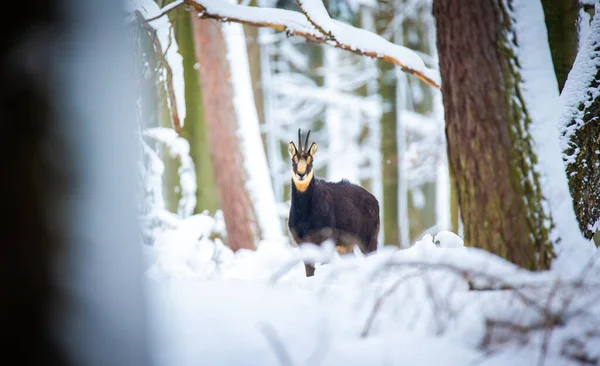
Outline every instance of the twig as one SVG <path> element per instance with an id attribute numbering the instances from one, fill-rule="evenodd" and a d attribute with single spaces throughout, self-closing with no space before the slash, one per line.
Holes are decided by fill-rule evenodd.
<path id="1" fill-rule="evenodd" d="M 326 38 L 330 40 L 332 40 L 337 43 L 339 43 L 335 38 L 332 33 L 331 31 L 326 31 L 321 25 L 314 21 L 313 17 L 311 16 L 309 12 L 308 13 L 303 5 L 305 1 L 301 0 L 297 0 L 297 4 L 299 5 L 300 10 L 311 24 Z M 327 16 L 329 18 L 327 11 L 324 7 L 324 6 L 321 2 L 323 15 Z"/>
<path id="2" fill-rule="evenodd" d="M 489 281 L 499 285 L 502 289 L 511 291 L 521 299 L 525 304 L 534 308 L 543 314 L 546 314 L 546 309 L 540 305 L 540 304 L 523 293 L 520 288 L 511 285 L 492 275 L 479 271 L 473 271 L 460 268 L 450 264 L 444 263 L 411 262 L 389 262 L 385 264 L 385 266 L 396 267 L 406 267 L 410 268 L 415 267 L 422 267 L 429 269 L 447 270 L 457 274 L 468 281 L 474 277 L 481 277 L 486 279 Z"/>
<path id="3" fill-rule="evenodd" d="M 173 2 L 162 8 L 159 14 L 153 17 L 146 19 L 143 20 L 144 23 L 148 23 L 160 18 L 168 13 L 173 10 L 184 4 L 184 0 L 178 0 Z"/>
<path id="4" fill-rule="evenodd" d="M 412 273 L 406 275 L 399 279 L 391 286 L 379 296 L 374 305 L 369 316 L 361 333 L 361 338 L 366 338 L 370 331 L 374 322 L 376 315 L 378 314 L 386 299 L 394 293 L 400 284 L 411 278 L 417 277 L 420 273 Z"/>
<path id="5" fill-rule="evenodd" d="M 281 340 L 276 331 L 273 327 L 268 324 L 263 324 L 260 328 L 263 334 L 269 343 L 272 347 L 279 361 L 281 366 L 289 366 L 293 365 L 291 358 Z"/>
<path id="6" fill-rule="evenodd" d="M 175 95 L 173 83 L 173 73 L 171 67 L 165 58 L 160 41 L 156 35 L 156 31 L 148 22 L 140 21 L 140 23 L 147 31 L 151 35 L 156 54 L 162 67 L 165 69 L 166 75 L 166 87 L 169 100 L 170 111 L 173 127 L 177 134 L 181 136 L 182 129 L 177 107 L 177 101 Z M 134 13 L 138 19 L 143 19 L 143 17 L 137 9 Z"/>
<path id="7" fill-rule="evenodd" d="M 427 84 L 438 89 L 441 87 L 438 82 L 425 74 L 426 70 L 418 70 L 410 67 L 404 62 L 389 54 L 372 51 L 365 51 L 348 44 L 337 41 L 333 35 L 325 31 L 320 25 L 314 26 L 302 13 L 288 10 L 230 4 L 222 1 L 206 0 L 184 0 L 187 5 L 195 9 L 200 17 L 213 19 L 226 22 L 235 22 L 254 26 L 270 28 L 303 38 L 310 42 L 321 44 L 326 44 L 361 55 L 389 62 L 399 67 L 404 71 L 415 76 Z M 379 37 L 373 33 L 369 34 Z"/>

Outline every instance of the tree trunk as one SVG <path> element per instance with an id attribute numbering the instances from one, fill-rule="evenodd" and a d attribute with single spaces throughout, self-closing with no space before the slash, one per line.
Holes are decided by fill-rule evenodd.
<path id="1" fill-rule="evenodd" d="M 182 57 L 185 86 L 185 93 L 186 115 L 182 135 L 190 144 L 190 154 L 195 166 L 197 188 L 196 193 L 196 203 L 195 214 L 207 210 L 214 215 L 219 205 L 213 169 L 211 164 L 207 128 L 204 119 L 202 99 L 202 93 L 199 83 L 199 75 L 195 67 L 196 61 L 194 49 L 193 35 L 190 16 L 193 12 L 188 12 L 183 6 L 169 13 L 174 29 L 174 33 L 177 40 L 178 50 Z"/>
<path id="2" fill-rule="evenodd" d="M 420 238 L 426 230 L 436 224 L 436 187 L 434 182 L 427 182 L 418 187 L 421 192 L 411 189 L 407 198 L 407 211 L 409 219 L 409 239 L 411 244 Z M 402 38 L 397 40 L 400 44 L 413 50 L 427 54 L 431 54 L 431 48 L 436 46 L 430 43 L 428 32 L 433 32 L 425 18 L 427 10 L 421 8 L 415 10 L 414 15 L 405 19 L 401 26 L 402 30 L 401 34 Z M 431 87 L 404 73 L 398 72 L 399 78 L 403 78 L 406 84 L 404 97 L 406 101 L 404 108 L 412 110 L 424 116 L 432 115 L 433 105 L 433 91 Z M 419 99 L 413 98 L 415 88 L 421 90 Z M 435 165 L 430 169 L 437 169 Z"/>
<path id="3" fill-rule="evenodd" d="M 440 65 L 450 168 L 455 179 L 466 244 L 483 248 L 526 268 L 535 269 L 548 268 L 553 255 L 550 233 L 553 223 L 549 213 L 545 212 L 537 167 L 537 157 L 533 149 L 530 131 L 530 120 L 520 87 L 519 61 L 515 52 L 516 42 L 508 9 L 503 1 L 434 0 L 433 10 L 437 25 L 437 43 Z"/>
<path id="4" fill-rule="evenodd" d="M 135 123 L 131 43 L 122 16 L 122 2 L 34 1 L 27 11 L 15 12 L 6 22 L 0 51 L 0 119 L 4 122 L 0 142 L 0 161 L 5 179 L 0 186 L 0 197 L 5 214 L 0 223 L 3 243 L 0 247 L 0 321 L 3 364 L 34 365 L 148 365 L 144 301 L 142 287 L 142 259 L 135 212 Z"/>
<path id="5" fill-rule="evenodd" d="M 252 88 L 246 43 L 242 25 L 235 23 L 222 25 L 227 52 L 227 57 L 231 78 L 230 84 L 232 85 L 236 118 L 236 129 L 239 136 L 239 143 L 245 168 L 246 182 L 245 186 L 251 200 L 255 220 L 260 230 L 260 238 L 271 243 L 277 242 L 281 243 L 282 233 L 276 200 L 273 191 L 273 186 L 266 157 Z"/>
<path id="6" fill-rule="evenodd" d="M 394 73 L 394 66 L 381 63 L 381 78 L 378 83 L 379 87 L 379 92 L 384 101 L 389 101 L 393 107 L 383 112 L 381 119 L 381 128 L 382 176 L 383 194 L 382 211 L 384 244 L 389 245 L 400 245 L 400 235 L 398 221 L 398 197 L 399 191 L 398 178 L 399 174 L 398 165 L 398 158 L 396 124 L 396 109 L 395 104 L 396 86 L 395 79 L 391 77 Z"/>
<path id="7" fill-rule="evenodd" d="M 397 137 L 397 105 L 396 101 L 397 83 L 394 66 L 388 63 L 378 62 L 380 77 L 378 81 L 379 91 L 383 104 L 390 107 L 383 109 L 381 117 L 381 144 L 382 200 L 381 204 L 382 208 L 383 244 L 400 246 L 399 209 L 399 161 Z M 376 16 L 375 23 L 378 35 L 382 33 L 394 16 L 394 7 L 390 4 L 381 6 Z"/>
<path id="8" fill-rule="evenodd" d="M 577 22 L 579 14 L 579 0 L 541 0 L 543 7 L 552 57 L 554 67 L 559 87 L 559 91 L 562 91 L 568 75 L 577 54 L 578 46 L 578 35 Z"/>
<path id="9" fill-rule="evenodd" d="M 565 160 L 569 185 L 580 230 L 587 239 L 591 239 L 600 226 L 600 97 L 598 90 L 600 82 L 600 5 L 596 5 L 596 10 L 588 36 L 581 48 L 561 96 L 563 108 L 560 119 L 563 159 Z"/>
<path id="10" fill-rule="evenodd" d="M 251 249 L 255 248 L 251 216 L 251 205 L 245 186 L 241 153 L 239 149 L 239 143 L 236 133 L 236 116 L 232 99 L 233 95 L 224 40 L 220 25 L 216 21 L 202 19 L 192 16 L 197 63 L 200 65 L 201 85 L 203 93 L 204 115 L 208 130 L 212 163 L 215 174 L 218 194 L 225 220 L 227 231 L 227 245 L 235 251 L 242 248 Z"/>

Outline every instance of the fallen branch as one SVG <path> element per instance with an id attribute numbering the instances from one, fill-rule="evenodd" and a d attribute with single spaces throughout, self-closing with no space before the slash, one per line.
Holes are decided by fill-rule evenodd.
<path id="1" fill-rule="evenodd" d="M 290 35 L 298 36 L 315 43 L 326 44 L 361 55 L 386 61 L 395 64 L 405 72 L 414 75 L 427 84 L 436 88 L 440 89 L 439 73 L 435 70 L 427 68 L 421 58 L 413 51 L 405 47 L 394 44 L 375 34 L 334 20 L 321 13 L 315 14 L 314 7 L 316 3 L 310 2 L 312 6 L 308 9 L 300 3 L 303 13 L 289 10 L 248 6 L 228 3 L 220 0 L 184 0 L 187 5 L 195 9 L 200 17 L 213 19 L 226 22 L 235 22 L 255 26 L 272 28 Z"/>
<path id="2" fill-rule="evenodd" d="M 387 298 L 393 294 L 399 286 L 399 285 L 412 278 L 418 277 L 421 273 L 414 273 L 408 274 L 399 279 L 391 286 L 379 296 L 375 303 L 365 324 L 361 333 L 361 338 L 365 338 L 368 336 L 373 324 L 376 317 Z"/>

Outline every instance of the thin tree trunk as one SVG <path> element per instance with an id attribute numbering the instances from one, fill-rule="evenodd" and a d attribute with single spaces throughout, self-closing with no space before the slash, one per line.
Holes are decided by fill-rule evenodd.
<path id="1" fill-rule="evenodd" d="M 220 25 L 217 21 L 203 19 L 193 16 L 192 21 L 197 62 L 200 66 L 201 80 L 201 85 L 203 92 L 204 114 L 210 140 L 211 159 L 215 174 L 218 194 L 225 220 L 227 231 L 227 245 L 234 250 L 245 248 L 250 249 L 255 248 L 251 216 L 251 205 L 245 186 L 241 153 L 239 149 L 239 143 L 236 133 L 236 116 L 232 99 L 233 95 L 224 40 Z"/>
<path id="2" fill-rule="evenodd" d="M 435 182 L 428 182 L 421 185 L 419 188 L 421 192 L 415 194 L 415 190 L 410 190 L 408 195 L 407 204 L 407 211 L 409 219 L 409 237 L 411 243 L 420 238 L 425 231 L 435 225 L 436 221 L 436 187 Z M 426 11 L 421 7 L 414 15 L 405 19 L 401 25 L 402 29 L 398 34 L 402 36 L 397 42 L 413 50 L 419 51 L 425 54 L 430 54 L 430 49 L 435 46 L 429 43 L 431 38 L 428 33 L 433 31 L 425 21 Z M 432 115 L 433 105 L 433 92 L 432 88 L 418 81 L 413 79 L 406 74 L 399 71 L 398 76 L 404 78 L 406 84 L 404 100 L 407 100 L 403 108 L 413 110 L 418 113 L 425 116 Z M 417 100 L 411 98 L 414 94 L 413 90 L 417 88 L 421 90 L 422 97 Z M 418 194 L 422 195 L 424 202 L 418 202 Z M 433 165 L 431 169 L 437 169 Z"/>
<path id="3" fill-rule="evenodd" d="M 530 122 L 528 112 L 520 93 L 518 61 L 510 44 L 511 22 L 504 1 L 434 0 L 433 10 L 437 25 L 437 42 L 440 65 L 450 168 L 455 179 L 466 244 L 483 248 L 508 259 L 521 266 L 532 269 L 547 268 L 553 256 L 549 230 L 553 227 L 552 219 L 544 209 L 536 164 L 537 158 L 533 149 L 529 126 Z"/>
<path id="4" fill-rule="evenodd" d="M 541 0 L 543 7 L 552 57 L 554 67 L 560 91 L 562 90 L 567 79 L 568 74 L 571 69 L 577 53 L 578 47 L 578 35 L 577 22 L 579 14 L 579 0 Z"/>
<path id="5" fill-rule="evenodd" d="M 383 105 L 388 104 L 390 108 L 384 109 L 381 118 L 381 145 L 382 200 L 381 204 L 382 208 L 383 244 L 388 245 L 394 245 L 399 246 L 401 243 L 399 225 L 399 161 L 397 135 L 397 102 L 396 98 L 397 88 L 397 81 L 393 65 L 379 62 L 379 76 L 378 85 Z M 383 32 L 394 16 L 394 8 L 392 4 L 382 5 L 376 15 L 375 24 L 379 35 Z"/>
<path id="6" fill-rule="evenodd" d="M 563 158 L 566 163 L 567 174 L 570 191 L 573 197 L 574 207 L 580 229 L 585 238 L 591 239 L 600 226 L 600 96 L 597 92 L 600 87 L 600 13 L 595 13 L 587 39 L 583 43 L 561 97 L 563 107 L 560 120 Z M 597 4 L 596 11 L 600 10 L 600 4 Z"/>
<path id="7" fill-rule="evenodd" d="M 396 87 L 394 80 L 391 76 L 394 75 L 394 66 L 381 63 L 381 78 L 379 82 L 379 91 L 383 99 L 392 102 L 392 108 L 383 112 L 381 120 L 382 127 L 381 128 L 382 173 L 383 197 L 382 207 L 383 229 L 383 236 L 384 244 L 389 245 L 400 245 L 400 235 L 398 221 L 398 196 L 399 192 L 398 179 L 399 172 L 398 165 L 398 156 L 396 135 L 396 109 L 395 105 Z"/>
<path id="8" fill-rule="evenodd" d="M 190 155 L 195 165 L 197 187 L 196 194 L 196 202 L 195 214 L 206 210 L 213 215 L 218 208 L 219 204 L 213 169 L 210 158 L 207 127 L 204 120 L 204 107 L 202 101 L 202 91 L 200 87 L 199 74 L 195 67 L 196 61 L 192 28 L 190 16 L 193 16 L 193 12 L 188 12 L 183 6 L 176 10 L 169 13 L 173 26 L 178 45 L 178 50 L 183 59 L 183 68 L 185 83 L 185 93 L 186 115 L 182 135 L 190 143 Z"/>

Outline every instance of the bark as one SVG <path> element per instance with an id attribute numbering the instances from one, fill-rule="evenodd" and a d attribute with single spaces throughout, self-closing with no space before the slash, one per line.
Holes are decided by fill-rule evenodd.
<path id="1" fill-rule="evenodd" d="M 249 60 L 250 72 L 254 99 L 259 121 L 262 125 L 265 121 L 264 108 L 264 92 L 262 86 L 261 63 L 261 46 L 259 43 L 259 27 L 248 25 L 244 25 L 243 28 L 246 36 L 248 60 Z M 256 7 L 255 1 L 252 1 L 252 5 Z"/>
<path id="2" fill-rule="evenodd" d="M 600 37 L 598 33 L 600 29 L 600 15 L 596 11 L 588 37 L 583 45 L 572 70 L 573 76 L 568 79 L 562 96 L 564 109 L 560 120 L 563 155 L 566 165 L 569 187 L 573 199 L 574 207 L 580 229 L 585 238 L 592 239 L 600 224 L 600 168 L 600 113 L 600 95 L 597 91 L 600 87 Z M 600 4 L 595 8 L 600 10 Z"/>
<path id="3" fill-rule="evenodd" d="M 483 248 L 526 268 L 535 269 L 547 268 L 553 256 L 548 225 L 553 226 L 551 218 L 543 209 L 541 192 L 529 127 L 529 118 L 519 90 L 519 62 L 512 49 L 511 22 L 504 1 L 434 0 L 433 10 L 437 25 L 437 43 L 442 79 L 442 90 L 445 113 L 449 163 L 457 191 L 466 244 Z"/>
<path id="4" fill-rule="evenodd" d="M 577 54 L 578 46 L 578 35 L 577 22 L 579 14 L 579 0 L 541 0 L 543 7 L 554 68 L 559 86 L 559 91 L 562 91 L 568 75 Z"/>
<path id="5" fill-rule="evenodd" d="M 169 13 L 174 28 L 174 32 L 178 46 L 178 50 L 183 59 L 183 68 L 185 83 L 185 93 L 186 115 L 182 136 L 190 143 L 190 154 L 195 166 L 197 188 L 196 193 L 196 203 L 195 214 L 206 210 L 213 215 L 219 207 L 219 203 L 213 169 L 211 162 L 208 142 L 207 129 L 204 119 L 204 107 L 202 101 L 202 91 L 200 87 L 200 76 L 195 67 L 196 62 L 191 21 L 192 13 L 181 7 Z"/>
<path id="6" fill-rule="evenodd" d="M 27 11 L 16 12 L 6 19 L 0 50 L 0 119 L 4 122 L 0 142 L 0 165 L 6 178 L 0 186 L 0 197 L 4 214 L 0 226 L 3 241 L 0 247 L 0 321 L 3 364 L 34 365 L 147 365 L 143 322 L 141 253 L 137 236 L 130 234 L 136 229 L 133 182 L 135 175 L 134 99 L 131 88 L 130 45 L 122 16 L 122 2 L 106 1 L 102 3 L 67 1 L 48 2 L 34 0 Z M 97 32 L 100 28 L 111 32 Z M 109 49 L 114 52 L 96 52 Z"/>
<path id="7" fill-rule="evenodd" d="M 203 19 L 193 16 L 192 21 L 193 25 L 196 56 L 200 69 L 201 87 L 203 91 L 204 115 L 208 131 L 212 164 L 214 169 L 218 194 L 225 220 L 227 231 L 227 245 L 235 251 L 242 248 L 251 249 L 255 248 L 251 216 L 251 205 L 245 186 L 245 180 L 239 143 L 236 133 L 236 116 L 232 99 L 233 95 L 224 40 L 220 26 L 216 21 Z"/>

